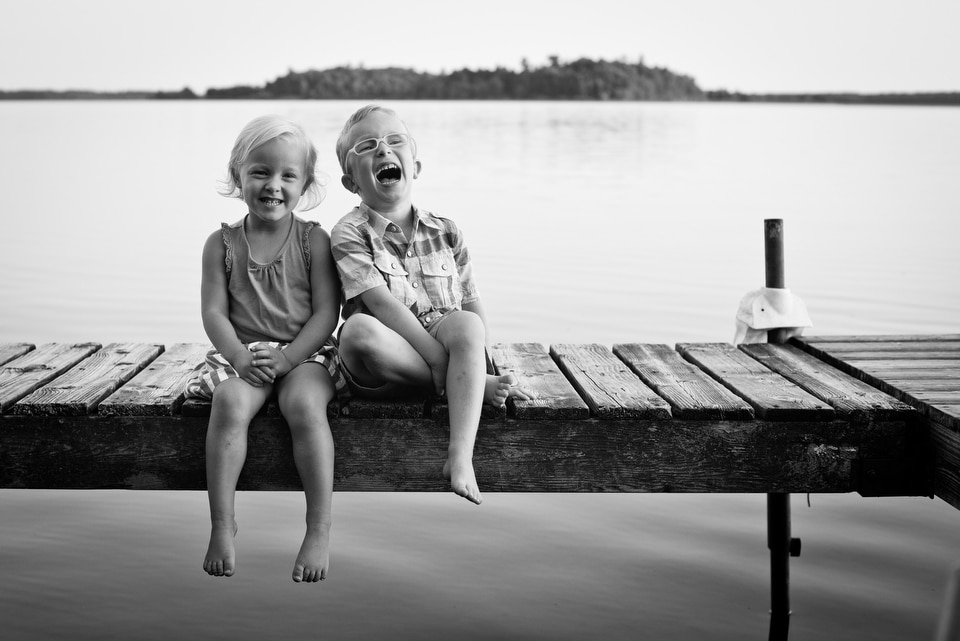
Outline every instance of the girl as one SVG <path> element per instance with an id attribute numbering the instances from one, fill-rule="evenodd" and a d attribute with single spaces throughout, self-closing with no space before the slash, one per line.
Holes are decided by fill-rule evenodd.
<path id="1" fill-rule="evenodd" d="M 212 576 L 232 576 L 235 570 L 235 487 L 245 459 L 248 424 L 274 391 L 292 436 L 295 462 L 306 497 L 306 533 L 292 574 L 294 582 L 325 580 L 328 569 L 333 475 L 334 447 L 327 417 L 327 404 L 342 386 L 333 332 L 339 316 L 339 284 L 331 257 L 329 235 L 316 224 L 294 216 L 294 208 L 311 209 L 325 196 L 324 179 L 316 171 L 317 151 L 300 126 L 273 115 L 252 120 L 239 134 L 230 157 L 223 195 L 243 199 L 249 211 L 244 218 L 209 235 L 203 250 L 201 297 L 203 326 L 214 347 L 207 356 L 205 368 L 187 384 L 187 396 L 213 400 L 206 439 L 206 470 L 211 518 L 211 536 L 203 567 Z"/>

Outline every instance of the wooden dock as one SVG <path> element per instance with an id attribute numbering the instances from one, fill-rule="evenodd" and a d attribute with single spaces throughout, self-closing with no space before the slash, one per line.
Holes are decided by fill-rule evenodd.
<path id="1" fill-rule="evenodd" d="M 610 348 L 595 344 L 500 344 L 491 353 L 499 371 L 514 373 L 538 398 L 509 404 L 507 410 L 484 409 L 474 459 L 481 487 L 487 492 L 858 492 L 864 495 L 938 495 L 960 508 L 960 391 L 960 335 L 943 336 L 806 338 L 783 345 L 676 344 L 618 344 Z M 54 488 L 205 489 L 204 440 L 210 404 L 183 400 L 183 383 L 201 362 L 208 346 L 201 344 L 0 344 L 0 488 Z M 446 406 L 433 398 L 386 403 L 359 401 L 330 406 L 331 426 L 336 444 L 335 489 L 342 491 L 447 491 L 440 473 L 447 446 Z M 292 490 L 301 488 L 292 460 L 290 436 L 275 405 L 268 405 L 251 424 L 247 459 L 239 490 Z"/>

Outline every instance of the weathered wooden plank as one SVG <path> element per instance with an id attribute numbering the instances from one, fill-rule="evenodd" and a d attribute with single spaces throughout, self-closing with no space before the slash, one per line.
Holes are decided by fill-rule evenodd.
<path id="1" fill-rule="evenodd" d="M 832 406 L 841 417 L 849 417 L 861 420 L 877 416 L 893 419 L 906 417 L 916 412 L 912 407 L 841 371 L 791 345 L 763 344 L 740 345 L 740 349 L 766 366 Z"/>
<path id="2" fill-rule="evenodd" d="M 901 335 L 839 335 L 803 336 L 791 338 L 791 342 L 796 343 L 814 344 L 821 343 L 844 343 L 853 342 L 864 343 L 897 341 L 895 342 L 960 341 L 960 334 L 921 334 Z"/>
<path id="3" fill-rule="evenodd" d="M 918 368 L 914 367 L 902 368 L 894 366 L 884 367 L 877 367 L 873 365 L 868 365 L 864 368 L 878 377 L 887 380 L 891 380 L 895 378 L 906 380 L 917 380 L 915 381 L 944 379 L 955 380 L 960 379 L 960 368 L 946 368 L 926 367 Z M 846 371 L 838 364 L 834 364 L 839 369 Z M 851 366 L 850 369 L 856 369 Z"/>
<path id="4" fill-rule="evenodd" d="M 603 419 L 618 419 L 670 418 L 670 405 L 646 385 L 620 360 L 607 347 L 597 344 L 556 344 L 551 346 L 550 354 L 590 408 L 593 416 Z"/>
<path id="5" fill-rule="evenodd" d="M 922 358 L 927 355 L 944 354 L 953 354 L 952 358 L 957 358 L 960 353 L 960 341 L 943 341 L 931 340 L 919 341 L 915 340 L 907 341 L 886 340 L 865 342 L 861 341 L 814 343 L 810 343 L 836 354 L 863 354 L 867 358 L 872 358 L 874 354 L 888 355 L 892 358 L 899 358 L 900 353 L 909 358 Z"/>
<path id="6" fill-rule="evenodd" d="M 54 379 L 100 348 L 100 344 L 93 343 L 67 344 L 49 343 L 42 346 L 8 362 L 0 368 L 0 411 L 6 411 L 9 407 L 41 386 Z"/>
<path id="7" fill-rule="evenodd" d="M 957 431 L 934 421 L 930 426 L 930 438 L 933 444 L 934 455 L 933 466 L 934 494 L 960 510 L 960 435 Z"/>
<path id="8" fill-rule="evenodd" d="M 39 388 L 18 402 L 11 410 L 14 414 L 72 416 L 89 414 L 94 411 L 99 402 L 108 396 L 145 367 L 163 351 L 163 345 L 135 343 L 113 343 L 104 347 L 55 380 Z"/>
<path id="9" fill-rule="evenodd" d="M 911 359 L 904 358 L 879 360 L 852 358 L 830 354 L 831 358 L 836 362 L 843 362 L 853 367 L 881 371 L 908 371 L 912 370 L 923 371 L 953 371 L 960 368 L 960 359 L 933 359 L 929 358 Z M 822 358 L 829 361 L 829 358 Z"/>
<path id="10" fill-rule="evenodd" d="M 718 419 L 747 420 L 755 416 L 751 406 L 680 356 L 673 347 L 663 344 L 632 344 L 614 344 L 613 353 L 626 363 L 628 367 L 669 404 L 675 417 L 694 420 Z"/>
<path id="11" fill-rule="evenodd" d="M 538 419 L 585 418 L 589 417 L 589 409 L 571 384 L 563 375 L 556 364 L 541 344 L 532 343 L 518 343 L 514 344 L 496 344 L 491 349 L 491 357 L 501 374 L 511 373 L 516 377 L 520 385 L 532 393 L 533 398 L 529 400 L 517 400 L 513 398 L 508 400 L 508 408 L 513 417 L 525 419 Z"/>
<path id="12" fill-rule="evenodd" d="M 831 420 L 835 413 L 832 407 L 797 386 L 782 376 L 772 371 L 733 346 L 725 343 L 688 344 L 680 343 L 676 348 L 682 355 L 708 373 L 754 407 L 758 417 L 774 420 Z"/>
<path id="13" fill-rule="evenodd" d="M 908 391 L 915 389 L 931 391 L 957 392 L 960 388 L 960 378 L 956 377 L 952 378 L 905 378 L 883 377 L 886 382 L 895 387 Z"/>
<path id="14" fill-rule="evenodd" d="M 866 350 L 834 351 L 829 351 L 837 357 L 849 362 L 856 361 L 868 362 L 873 361 L 926 361 L 940 363 L 945 361 L 954 363 L 960 359 L 960 349 L 931 351 L 919 350 L 908 351 L 904 350 L 890 350 L 880 351 Z"/>
<path id="15" fill-rule="evenodd" d="M 4 343 L 0 345 L 0 366 L 36 348 L 34 344 L 26 343 Z"/>
<path id="16" fill-rule="evenodd" d="M 668 420 L 506 420 L 480 423 L 474 458 L 480 489 L 491 492 L 851 492 L 859 488 L 857 432 L 843 422 L 698 421 Z M 142 416 L 33 417 L 5 415 L 0 436 L 0 488 L 114 488 L 204 490 L 204 439 L 206 420 L 200 417 Z M 448 427 L 441 422 L 423 419 L 333 419 L 330 424 L 337 450 L 334 474 L 337 491 L 450 491 L 440 472 L 447 453 Z M 281 418 L 256 417 L 250 425 L 247 460 L 237 488 L 243 490 L 293 490 L 301 487 L 292 458 L 290 434 Z"/>
<path id="17" fill-rule="evenodd" d="M 170 346 L 143 370 L 114 393 L 101 402 L 98 409 L 99 413 L 105 415 L 124 415 L 137 416 L 160 415 L 173 415 L 179 410 L 184 400 L 184 388 L 187 381 L 198 368 L 203 366 L 205 355 L 211 346 L 201 343 L 178 343 Z"/>
<path id="18" fill-rule="evenodd" d="M 887 393 L 919 410 L 924 416 L 944 424 L 953 429 L 960 430 L 960 414 L 951 410 L 953 404 L 950 400 L 936 397 L 939 404 L 933 404 L 916 396 L 925 389 L 922 381 L 955 377 L 960 367 L 960 359 L 906 358 L 902 357 L 882 360 L 860 359 L 850 359 L 848 354 L 834 354 L 828 341 L 812 344 L 797 340 L 795 344 L 841 370 Z M 895 377 L 900 380 L 916 380 L 917 384 L 910 383 L 904 386 L 893 384 L 887 379 Z M 928 342 L 929 336 L 912 337 L 919 342 Z M 946 337 L 940 336 L 937 340 L 952 340 L 952 335 Z"/>

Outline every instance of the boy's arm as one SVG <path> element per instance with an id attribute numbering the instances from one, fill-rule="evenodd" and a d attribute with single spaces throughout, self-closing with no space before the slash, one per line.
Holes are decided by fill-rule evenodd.
<path id="1" fill-rule="evenodd" d="M 252 366 L 252 355 L 246 347 L 239 339 L 234 328 L 229 319 L 228 287 L 224 264 L 226 253 L 222 238 L 222 232 L 218 230 L 209 236 L 204 246 L 202 257 L 201 300 L 201 315 L 204 328 L 213 345 L 247 382 L 255 386 L 260 386 L 270 378 Z"/>
<path id="2" fill-rule="evenodd" d="M 282 351 L 291 369 L 318 350 L 331 335 L 336 327 L 339 315 L 340 285 L 330 249 L 330 239 L 326 231 L 315 225 L 311 230 L 309 238 L 311 259 L 310 276 L 313 313 L 294 340 Z M 285 374 L 287 370 L 277 374 Z"/>

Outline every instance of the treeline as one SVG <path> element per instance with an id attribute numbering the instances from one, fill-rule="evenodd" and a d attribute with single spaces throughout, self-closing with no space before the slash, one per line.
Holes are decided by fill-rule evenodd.
<path id="1" fill-rule="evenodd" d="M 693 78 L 639 62 L 582 59 L 562 64 L 554 55 L 547 66 L 531 67 L 525 62 L 521 71 L 514 71 L 503 68 L 476 71 L 464 69 L 448 73 L 434 74 L 399 68 L 368 69 L 360 67 L 345 67 L 289 73 L 261 87 L 237 87 L 207 90 L 206 97 L 210 99 L 241 98 L 324 99 L 412 99 L 459 100 L 704 100 L 704 94 Z"/>
<path id="2" fill-rule="evenodd" d="M 869 94 L 847 93 L 776 94 L 747 94 L 722 90 L 706 91 L 706 100 L 718 102 L 764 102 L 799 103 L 849 104 L 940 106 L 960 106 L 960 92 L 887 93 Z"/>
<path id="3" fill-rule="evenodd" d="M 201 97 L 188 88 L 177 91 L 98 92 L 82 90 L 58 91 L 31 90 L 19 91 L 0 91 L 0 100 L 77 99 L 149 100 L 230 99 L 252 99 L 481 100 L 588 100 L 756 102 L 921 105 L 960 105 L 960 92 L 859 94 L 853 93 L 749 94 L 724 90 L 702 91 L 691 76 L 675 73 L 665 68 L 647 66 L 642 59 L 636 62 L 581 59 L 562 63 L 557 56 L 550 56 L 546 65 L 534 67 L 524 60 L 520 71 L 498 68 L 491 70 L 461 70 L 436 74 L 401 68 L 370 69 L 348 66 L 301 72 L 292 71 L 262 86 L 238 86 L 208 89 Z"/>
<path id="4" fill-rule="evenodd" d="M 204 96 L 198 96 L 188 88 L 178 92 L 158 92 L 18 91 L 0 92 L 0 99 L 195 99 L 398 99 L 465 100 L 704 100 L 705 96 L 692 77 L 675 73 L 665 68 L 647 66 L 642 60 L 635 62 L 582 59 L 564 63 L 552 55 L 548 64 L 534 68 L 524 60 L 520 71 L 499 68 L 492 70 L 461 70 L 436 74 L 401 68 L 370 69 L 351 66 L 301 72 L 292 71 L 262 86 L 238 86 L 208 89 Z"/>
<path id="5" fill-rule="evenodd" d="M 6 91 L 0 90 L 0 100 L 143 100 L 147 99 L 172 100 L 195 99 L 199 97 L 190 88 L 185 88 L 179 91 L 135 91 L 113 92 L 100 92 L 85 90 L 67 90 L 63 91 L 45 90 L 26 90 Z"/>

